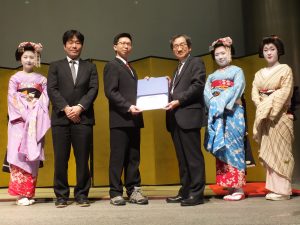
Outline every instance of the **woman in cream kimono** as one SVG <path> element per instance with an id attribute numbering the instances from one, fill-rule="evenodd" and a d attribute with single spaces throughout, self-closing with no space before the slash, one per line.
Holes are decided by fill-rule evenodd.
<path id="1" fill-rule="evenodd" d="M 259 154 L 259 158 L 266 169 L 266 188 L 271 191 L 266 196 L 266 200 L 281 200 L 290 199 L 290 195 L 292 194 L 291 183 L 292 174 L 294 166 L 294 161 L 292 153 L 292 148 L 294 136 L 293 131 L 293 116 L 288 111 L 290 105 L 293 92 L 293 75 L 291 69 L 288 65 L 279 63 L 279 57 L 284 54 L 284 46 L 281 40 L 276 36 L 271 36 L 263 39 L 259 49 L 259 57 L 264 57 L 267 63 L 267 67 L 260 69 L 255 75 L 252 91 L 252 99 L 256 107 L 256 115 L 253 128 L 253 133 L 254 139 L 260 144 Z"/>

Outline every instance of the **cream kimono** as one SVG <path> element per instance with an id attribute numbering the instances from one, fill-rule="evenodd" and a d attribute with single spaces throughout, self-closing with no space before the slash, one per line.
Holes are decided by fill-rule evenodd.
<path id="1" fill-rule="evenodd" d="M 287 112 L 289 108 L 293 91 L 293 76 L 291 68 L 285 64 L 280 64 L 270 69 L 265 68 L 258 71 L 255 75 L 252 91 L 252 99 L 257 107 L 253 130 L 254 139 L 260 144 L 259 157 L 265 166 L 270 168 L 278 174 L 291 182 L 292 174 L 294 166 L 294 159 L 292 153 L 292 147 L 294 138 L 293 129 L 293 116 Z"/>

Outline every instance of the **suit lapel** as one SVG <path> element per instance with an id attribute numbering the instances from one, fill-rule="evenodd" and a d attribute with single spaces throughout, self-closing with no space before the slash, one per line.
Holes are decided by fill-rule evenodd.
<path id="1" fill-rule="evenodd" d="M 189 56 L 183 66 L 179 75 L 179 77 L 177 74 L 177 77 L 175 81 L 174 88 L 175 88 L 181 79 L 184 75 L 185 71 L 188 66 L 189 62 L 190 64 L 191 57 Z"/>
<path id="2" fill-rule="evenodd" d="M 136 79 L 137 79 L 137 77 L 134 70 L 131 68 L 133 73 L 133 75 L 130 70 L 120 59 L 116 58 L 115 59 L 124 69 L 130 76 L 131 78 Z"/>
<path id="3" fill-rule="evenodd" d="M 77 85 L 79 81 L 82 77 L 84 73 L 83 74 L 84 70 L 84 66 L 85 68 L 84 64 L 85 65 L 83 60 L 81 59 L 79 59 L 79 65 L 77 74 L 75 83 L 75 87 Z"/>

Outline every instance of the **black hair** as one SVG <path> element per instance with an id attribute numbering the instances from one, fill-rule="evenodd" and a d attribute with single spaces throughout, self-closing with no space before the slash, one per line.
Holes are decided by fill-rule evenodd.
<path id="1" fill-rule="evenodd" d="M 116 35 L 113 40 L 113 44 L 116 45 L 118 44 L 119 40 L 119 39 L 124 37 L 129 38 L 132 43 L 132 38 L 130 34 L 128 33 L 120 33 Z"/>
<path id="2" fill-rule="evenodd" d="M 63 43 L 65 46 L 67 42 L 67 41 L 71 39 L 75 36 L 80 42 L 82 46 L 84 43 L 84 35 L 78 31 L 76 30 L 70 30 L 66 31 L 63 35 L 63 39 L 62 37 Z"/>
<path id="3" fill-rule="evenodd" d="M 264 46 L 267 44 L 274 44 L 277 49 L 278 54 L 278 58 L 279 60 L 279 56 L 284 55 L 285 53 L 284 49 L 284 45 L 282 41 L 278 36 L 274 35 L 270 35 L 270 36 L 263 38 L 259 46 L 259 56 L 260 58 L 264 58 L 263 51 Z"/>
<path id="4" fill-rule="evenodd" d="M 176 35 L 175 35 L 172 37 L 171 38 L 169 41 L 170 45 L 170 47 L 173 51 L 173 43 L 175 40 L 176 39 L 180 37 L 184 37 L 186 41 L 188 48 L 191 48 L 192 44 L 191 37 L 187 36 L 189 35 L 183 34 L 178 34 Z"/>
<path id="5" fill-rule="evenodd" d="M 16 61 L 20 61 L 22 56 L 25 51 L 30 51 L 34 53 L 35 51 L 34 47 L 29 43 L 27 44 L 21 49 L 17 48 L 19 49 L 16 49 L 15 54 Z"/>
<path id="6" fill-rule="evenodd" d="M 226 48 L 227 47 L 229 46 L 224 45 L 222 41 L 218 41 L 213 47 L 213 51 L 212 49 L 211 52 L 210 51 L 213 60 L 215 60 L 215 54 L 214 56 L 215 50 L 215 49 L 222 46 Z M 231 55 L 234 55 L 235 54 L 235 50 L 233 45 L 232 45 L 229 47 L 231 51 Z"/>

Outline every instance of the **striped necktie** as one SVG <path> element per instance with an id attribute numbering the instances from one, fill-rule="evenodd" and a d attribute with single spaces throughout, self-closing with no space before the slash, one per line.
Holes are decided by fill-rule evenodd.
<path id="1" fill-rule="evenodd" d="M 179 61 L 177 68 L 177 69 L 174 76 L 172 84 L 171 92 L 173 95 L 173 92 L 176 80 L 179 76 L 181 65 L 182 67 L 182 63 L 180 62 Z"/>

